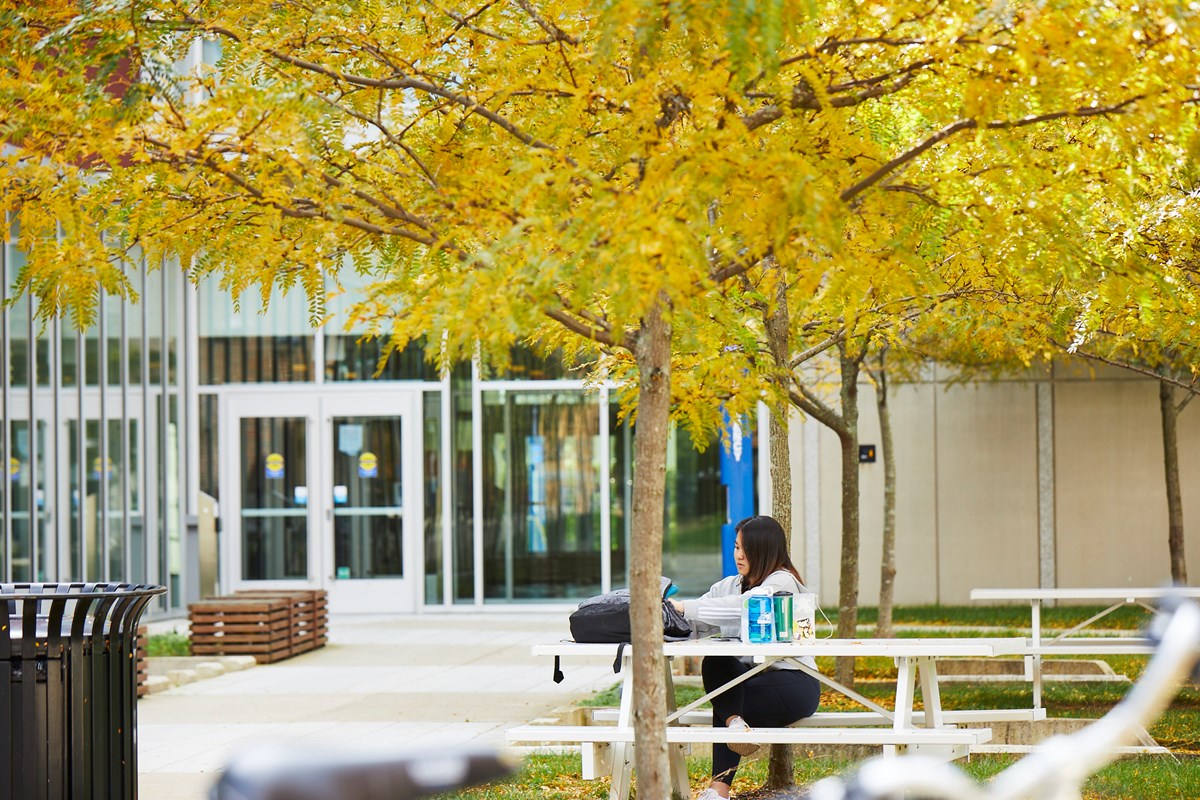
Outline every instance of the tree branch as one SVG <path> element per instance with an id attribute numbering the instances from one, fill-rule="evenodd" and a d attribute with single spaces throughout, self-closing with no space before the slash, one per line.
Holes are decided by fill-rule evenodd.
<path id="1" fill-rule="evenodd" d="M 834 431 L 840 431 L 844 426 L 842 417 L 796 379 L 793 374 L 791 381 L 792 385 L 787 388 L 788 397 L 792 404 L 824 425 Z"/>
<path id="2" fill-rule="evenodd" d="M 897 156 L 857 183 L 842 192 L 840 198 L 846 203 L 878 182 L 895 170 L 958 132 L 980 128 L 987 130 L 1012 129 L 1070 117 L 1084 117 L 1123 113 L 1125 109 L 1145 96 L 1139 95 L 1111 106 L 1093 106 L 1029 116 L 1014 120 L 997 120 L 981 124 L 976 119 L 963 119 L 950 124 L 909 150 Z"/>
<path id="3" fill-rule="evenodd" d="M 568 34 L 564 31 L 538 14 L 527 0 L 513 0 L 515 4 L 523 10 L 535 23 L 549 34 L 554 42 L 565 42 L 571 44 L 579 44 L 579 39 Z"/>
<path id="4" fill-rule="evenodd" d="M 843 328 L 833 335 L 828 337 L 823 341 L 810 347 L 794 356 L 789 363 L 789 369 L 794 369 L 798 366 L 823 352 L 831 347 L 835 346 L 845 339 L 847 331 Z"/>
<path id="5" fill-rule="evenodd" d="M 838 108 L 855 106 L 875 98 L 895 93 L 912 81 L 914 74 L 906 73 L 889 84 L 876 86 L 850 94 L 839 94 L 829 98 L 829 106 Z M 742 116 L 741 120 L 748 130 L 754 130 L 782 117 L 785 111 L 777 104 L 773 103 L 765 106 L 750 114 Z M 816 95 L 806 83 L 802 82 L 795 87 L 789 105 L 793 110 L 798 109 L 820 111 L 822 107 Z"/>
<path id="6" fill-rule="evenodd" d="M 1053 344 L 1065 353 L 1080 356 L 1086 359 L 1133 372 L 1182 389 L 1192 395 L 1200 393 L 1194 381 L 1186 382 L 1158 372 L 1150 368 L 1117 359 L 1112 359 L 1080 349 L 1070 350 L 1068 346 L 1060 342 L 1051 340 Z"/>
<path id="7" fill-rule="evenodd" d="M 595 324 L 591 324 L 581 319 L 573 313 L 562 308 L 552 307 L 543 308 L 543 314 L 561 324 L 569 330 L 583 337 L 611 347 L 621 347 L 632 351 L 635 343 L 630 339 L 630 335 L 626 335 L 619 340 L 613 336 L 609 329 Z"/>

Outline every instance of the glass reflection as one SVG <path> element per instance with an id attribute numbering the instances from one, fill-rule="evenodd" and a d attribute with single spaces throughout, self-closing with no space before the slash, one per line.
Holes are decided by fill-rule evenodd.
<path id="1" fill-rule="evenodd" d="M 333 491 L 336 578 L 344 579 L 399 578 L 404 574 L 402 542 L 403 504 L 401 419 L 397 417 L 343 417 L 334 419 Z"/>
<path id="2" fill-rule="evenodd" d="M 309 486 L 306 474 L 306 418 L 245 418 L 241 420 L 242 466 L 243 472 L 241 506 L 242 548 L 242 577 L 247 580 L 271 580 L 307 577 L 308 551 L 307 503 Z"/>
<path id="3" fill-rule="evenodd" d="M 583 397 L 579 392 L 496 391 L 483 393 L 484 487 L 484 599 L 560 599 L 588 597 L 600 591 L 600 465 L 598 461 L 599 408 L 594 398 Z"/>

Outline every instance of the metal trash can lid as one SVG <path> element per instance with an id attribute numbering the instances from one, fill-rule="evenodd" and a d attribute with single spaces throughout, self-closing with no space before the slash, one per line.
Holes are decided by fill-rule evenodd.
<path id="1" fill-rule="evenodd" d="M 164 586 L 120 583 L 77 583 L 0 583 L 0 659 L 39 652 L 47 647 L 58 648 L 64 639 L 75 640 L 95 639 L 131 633 L 150 599 L 167 592 Z M 27 642 L 23 635 L 27 628 L 34 630 L 33 640 Z"/>

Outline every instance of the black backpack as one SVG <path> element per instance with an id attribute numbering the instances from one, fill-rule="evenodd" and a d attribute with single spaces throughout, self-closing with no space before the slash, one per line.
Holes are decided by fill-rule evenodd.
<path id="1" fill-rule="evenodd" d="M 569 625 L 574 641 L 580 643 L 619 643 L 613 666 L 613 673 L 620 673 L 624 649 L 631 641 L 630 594 L 628 589 L 620 589 L 584 600 L 569 617 Z M 692 631 L 691 625 L 667 599 L 673 586 L 668 578 L 662 578 L 662 604 L 664 639 L 673 641 L 689 638 Z M 555 656 L 553 679 L 555 683 L 561 683 L 564 679 L 560 664 L 560 656 Z"/>
<path id="2" fill-rule="evenodd" d="M 574 641 L 583 643 L 627 643 L 631 641 L 630 598 L 629 589 L 620 589 L 584 600 L 569 617 L 570 630 Z M 664 578 L 662 606 L 664 638 L 671 641 L 689 638 L 692 631 L 691 625 L 666 598 L 672 584 Z"/>

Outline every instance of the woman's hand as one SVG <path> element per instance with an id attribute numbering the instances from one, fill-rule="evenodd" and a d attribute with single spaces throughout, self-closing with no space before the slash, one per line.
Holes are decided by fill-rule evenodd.
<path id="1" fill-rule="evenodd" d="M 684 612 L 684 604 L 681 600 L 669 599 L 668 602 L 670 602 L 675 609 L 681 614 L 685 613 Z"/>

